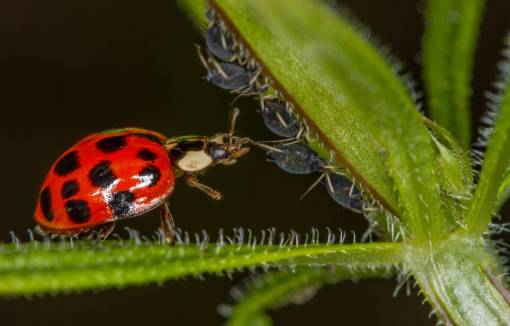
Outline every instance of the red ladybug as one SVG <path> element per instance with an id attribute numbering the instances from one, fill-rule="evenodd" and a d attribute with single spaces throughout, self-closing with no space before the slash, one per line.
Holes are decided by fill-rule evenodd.
<path id="1" fill-rule="evenodd" d="M 135 128 L 117 129 L 94 134 L 84 138 L 68 150 L 54 163 L 41 188 L 34 218 L 38 224 L 40 232 L 55 236 L 62 235 L 75 235 L 94 229 L 99 231 L 98 238 L 104 239 L 112 232 L 116 221 L 142 214 L 156 207 L 161 206 L 161 227 L 167 240 L 172 242 L 174 231 L 173 220 L 166 200 L 174 189 L 175 178 L 182 177 L 189 186 L 200 189 L 215 199 L 221 199 L 220 193 L 200 183 L 195 175 L 216 164 L 229 165 L 248 152 L 249 148 L 245 147 L 250 139 L 233 136 L 235 122 L 238 112 L 237 108 L 232 116 L 230 132 L 211 137 L 199 136 L 187 136 L 168 138 L 156 132 Z"/>

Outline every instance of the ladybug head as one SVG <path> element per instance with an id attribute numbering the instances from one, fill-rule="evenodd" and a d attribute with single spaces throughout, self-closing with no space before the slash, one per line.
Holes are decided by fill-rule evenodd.
<path id="1" fill-rule="evenodd" d="M 236 159 L 248 153 L 249 149 L 246 145 L 250 142 L 250 138 L 234 136 L 235 125 L 239 112 L 239 108 L 234 108 L 232 112 L 229 132 L 222 134 L 218 134 L 210 138 L 206 149 L 207 153 L 212 159 L 215 165 L 216 164 L 230 165 L 236 163 Z"/>

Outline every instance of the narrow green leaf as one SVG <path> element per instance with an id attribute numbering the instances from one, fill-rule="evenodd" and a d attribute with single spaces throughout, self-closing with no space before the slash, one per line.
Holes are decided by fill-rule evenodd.
<path id="1" fill-rule="evenodd" d="M 448 221 L 450 230 L 457 229 L 459 225 L 464 226 L 464 221 L 466 210 L 472 197 L 473 181 L 473 176 L 472 163 L 469 154 L 447 130 L 436 123 L 424 117 L 425 124 L 429 129 L 431 136 L 434 141 L 436 169 L 439 176 L 440 187 L 443 195 L 442 198 L 445 215 Z"/>
<path id="2" fill-rule="evenodd" d="M 305 58 L 303 66 L 308 66 L 315 75 L 322 87 L 328 89 L 338 100 L 347 102 L 350 109 L 383 147 L 386 166 L 398 192 L 399 203 L 403 211 L 403 218 L 410 227 L 410 234 L 419 239 L 439 239 L 445 230 L 437 177 L 434 173 L 433 149 L 430 136 L 414 103 L 403 81 L 397 76 L 381 54 L 368 42 L 346 20 L 332 12 L 330 8 L 321 2 L 306 0 L 285 0 L 279 1 L 255 0 L 250 2 L 259 13 L 258 17 L 267 23 L 276 39 L 279 47 L 285 49 L 280 55 L 290 55 Z M 228 11 L 230 18 L 240 25 L 246 20 L 239 17 L 240 1 L 226 0 L 216 0 L 223 10 Z M 260 56 L 265 53 L 263 41 L 254 37 L 260 43 L 251 45 Z M 269 53 L 263 61 L 271 71 L 275 53 Z M 243 36 L 249 38 L 253 31 L 240 26 Z M 332 108 L 320 108 L 325 111 L 324 115 L 332 115 L 336 113 Z M 334 134 L 339 125 L 324 131 L 326 135 Z M 293 66 L 287 66 L 285 70 L 290 71 Z M 319 116 L 315 120 L 320 121 L 325 118 Z"/>
<path id="3" fill-rule="evenodd" d="M 392 181 L 387 175 L 383 149 L 358 117 L 354 114 L 353 109 L 344 99 L 336 94 L 329 88 L 325 88 L 321 76 L 311 69 L 307 62 L 302 60 L 297 47 L 284 44 L 263 24 L 261 19 L 254 15 L 246 0 L 211 1 L 211 4 L 239 41 L 243 43 L 250 53 L 260 64 L 265 75 L 271 78 L 274 87 L 284 95 L 286 101 L 290 102 L 296 111 L 305 121 L 312 131 L 311 138 L 317 133 L 321 142 L 326 145 L 327 149 L 320 152 L 334 155 L 334 159 L 349 170 L 350 174 L 388 210 L 396 214 L 400 211 L 394 191 Z"/>
<path id="4" fill-rule="evenodd" d="M 426 30 L 423 40 L 423 72 L 428 102 L 432 119 L 451 131 L 454 136 L 460 141 L 464 148 L 468 148 L 471 141 L 471 122 L 470 103 L 472 70 L 479 27 L 485 4 L 485 0 L 428 0 L 425 15 Z"/>
<path id="5" fill-rule="evenodd" d="M 386 265 L 382 268 L 364 269 L 362 265 L 353 265 L 348 267 L 344 266 L 329 269 L 309 268 L 305 267 L 299 268 L 295 271 L 282 270 L 282 271 L 268 273 L 255 280 L 245 292 L 246 292 L 242 299 L 238 304 L 234 306 L 229 318 L 228 325 L 233 326 L 240 326 L 271 325 L 271 320 L 265 313 L 266 310 L 279 308 L 290 303 L 301 303 L 310 299 L 320 287 L 326 284 L 334 284 L 346 280 L 356 280 L 377 277 L 388 277 L 392 274 Z"/>
<path id="6" fill-rule="evenodd" d="M 489 113 L 493 116 L 496 115 L 493 132 L 491 134 L 488 143 L 480 178 L 477 187 L 476 192 L 466 219 L 469 232 L 480 234 L 486 231 L 493 215 L 499 207 L 498 197 L 504 196 L 505 190 L 500 189 L 505 181 L 505 177 L 510 165 L 510 69 L 509 58 L 505 62 L 500 65 L 502 70 L 502 80 L 499 84 L 501 94 L 496 97 L 494 105 L 498 108 L 497 116 L 495 112 Z M 510 37 L 507 37 L 506 42 L 507 48 L 510 47 Z M 506 54 L 508 57 L 508 49 Z"/>
<path id="7" fill-rule="evenodd" d="M 310 266 L 362 264 L 366 265 L 395 264 L 399 262 L 399 245 L 386 243 L 370 244 L 329 244 L 296 244 L 294 239 L 294 244 L 287 246 L 280 246 L 245 244 L 237 245 L 211 244 L 206 246 L 186 245 L 171 246 L 157 243 L 108 241 L 97 243 L 83 241 L 74 243 L 48 244 L 36 242 L 20 245 L 0 245 L 0 295 L 17 295 L 43 293 L 51 293 L 145 284 L 207 273 L 217 273 L 228 272 L 248 267 L 301 265 Z"/>
<path id="8" fill-rule="evenodd" d="M 440 177 L 440 182 L 442 186 L 446 191 L 455 196 L 469 196 L 472 187 L 473 177 L 472 163 L 469 154 L 451 134 L 450 132 L 435 122 L 424 117 L 425 124 L 429 128 L 436 150 L 436 159 L 438 166 Z"/>
<path id="9" fill-rule="evenodd" d="M 498 190 L 498 199 L 497 210 L 499 210 L 504 203 L 510 198 L 510 170 L 509 168 L 505 174 L 505 175 L 502 183 Z"/>

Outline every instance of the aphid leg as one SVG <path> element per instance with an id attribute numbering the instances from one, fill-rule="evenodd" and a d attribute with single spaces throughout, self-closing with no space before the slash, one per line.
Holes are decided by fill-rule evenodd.
<path id="1" fill-rule="evenodd" d="M 175 234 L 176 232 L 174 220 L 170 210 L 169 205 L 167 200 L 165 200 L 161 207 L 160 219 L 161 219 L 160 223 L 160 227 L 163 233 L 165 243 L 173 244 L 175 240 Z"/>
<path id="2" fill-rule="evenodd" d="M 114 222 L 99 226 L 97 229 L 97 239 L 100 240 L 106 240 L 108 237 L 113 231 L 115 227 L 116 223 Z"/>
<path id="3" fill-rule="evenodd" d="M 320 175 L 320 176 L 304 193 L 299 199 L 300 200 L 302 200 L 317 184 L 325 177 L 327 177 L 327 170 Z"/>
<path id="4" fill-rule="evenodd" d="M 228 80 L 230 78 L 222 68 L 220 65 L 217 61 L 210 57 L 209 60 L 212 64 L 213 66 L 216 70 L 223 78 Z"/>
<path id="5" fill-rule="evenodd" d="M 329 189 L 332 192 L 330 193 L 334 193 L 335 191 L 334 187 L 333 187 L 331 179 L 328 173 L 326 176 L 327 185 Z"/>
<path id="6" fill-rule="evenodd" d="M 196 45 L 197 53 L 198 56 L 200 61 L 204 67 L 208 70 L 210 69 L 209 65 L 203 54 L 200 46 L 198 45 Z"/>
<path id="7" fill-rule="evenodd" d="M 278 152 L 282 152 L 284 151 L 273 146 L 267 145 L 266 145 L 264 141 L 258 142 L 260 141 L 254 141 L 250 139 L 249 142 L 251 144 L 270 151 Z M 280 141 L 276 141 L 274 142 L 280 143 L 285 141 L 286 140 L 282 140 Z"/>
<path id="8" fill-rule="evenodd" d="M 195 175 L 187 175 L 183 177 L 184 181 L 187 185 L 191 187 L 196 188 L 204 192 L 208 195 L 213 199 L 216 200 L 220 200 L 222 199 L 222 195 L 220 192 L 213 189 L 199 182 Z"/>

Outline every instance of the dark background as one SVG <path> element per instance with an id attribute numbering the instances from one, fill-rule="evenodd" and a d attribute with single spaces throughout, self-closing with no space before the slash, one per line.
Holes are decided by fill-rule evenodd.
<path id="1" fill-rule="evenodd" d="M 0 92 L 1 150 L 0 240 L 8 240 L 11 229 L 23 238 L 25 229 L 33 227 L 32 214 L 39 185 L 52 162 L 69 146 L 83 136 L 96 131 L 126 126 L 138 126 L 159 131 L 167 135 L 212 134 L 225 129 L 231 96 L 202 80 L 204 72 L 197 59 L 194 44 L 201 42 L 200 36 L 173 1 L 112 1 L 108 0 L 68 1 L 57 0 L 41 1 L 0 1 Z M 229 230 L 237 225 L 258 230 L 272 226 L 282 231 L 292 229 L 302 232 L 308 231 L 311 226 L 341 228 L 361 232 L 367 227 L 363 218 L 338 208 L 320 187 L 314 190 L 302 201 L 297 200 L 316 178 L 287 175 L 266 161 L 262 152 L 255 151 L 231 168 L 219 167 L 210 171 L 203 181 L 223 192 L 225 199 L 216 203 L 195 190 L 179 185 L 170 199 L 178 226 L 191 231 L 207 230 L 213 235 L 220 227 Z M 207 276 L 205 281 L 190 279 L 136 288 L 28 299 L 22 298 L 0 301 L 0 321 L 6 325 L 50 324 L 55 325 L 136 325 L 143 324 L 188 325 L 218 325 L 224 320 L 216 311 L 217 304 L 233 301 L 228 296 L 229 289 L 242 279 L 244 275 L 237 275 L 234 280 Z M 428 315 L 429 309 L 416 295 L 406 296 L 404 292 L 392 299 L 396 281 L 371 280 L 355 284 L 348 282 L 324 288 L 308 305 L 292 306 L 272 314 L 276 325 L 342 324 L 347 325 L 431 325 Z M 406 0 L 352 0 L 343 2 L 387 44 L 415 76 L 419 77 L 419 50 L 422 31 L 422 3 Z M 496 72 L 496 63 L 504 34 L 510 27 L 510 3 L 502 0 L 490 0 L 488 4 L 476 60 L 473 106 L 477 120 L 484 107 L 483 91 L 489 89 Z M 242 108 L 238 133 L 257 139 L 275 139 L 264 127 L 252 99 L 243 99 L 236 104 Z M 136 219 L 129 220 L 118 229 L 123 235 L 122 227 L 128 225 L 149 235 L 159 223 L 155 213 Z"/>

